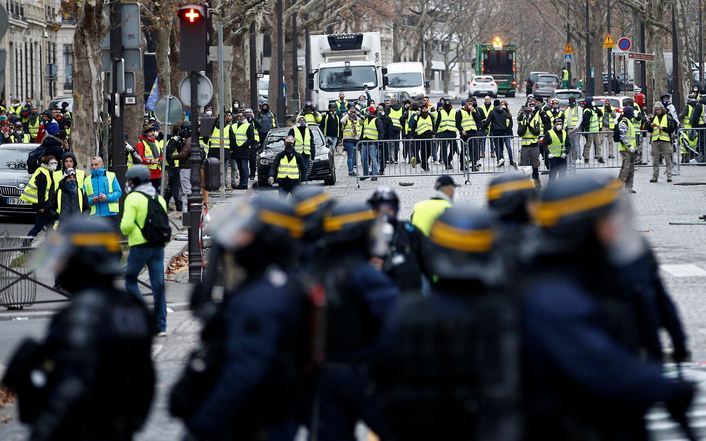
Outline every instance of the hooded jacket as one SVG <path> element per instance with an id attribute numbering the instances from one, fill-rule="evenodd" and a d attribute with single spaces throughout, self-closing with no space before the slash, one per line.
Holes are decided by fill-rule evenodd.
<path id="1" fill-rule="evenodd" d="M 483 124 L 482 130 L 485 131 L 490 127 L 490 131 L 491 135 L 497 136 L 501 136 L 506 135 L 508 130 L 507 121 L 508 116 L 505 110 L 502 107 L 498 106 L 493 109 L 493 110 Z"/>

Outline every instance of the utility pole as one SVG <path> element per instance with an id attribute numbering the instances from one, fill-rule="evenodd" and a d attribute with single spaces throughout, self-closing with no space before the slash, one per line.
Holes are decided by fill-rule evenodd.
<path id="1" fill-rule="evenodd" d="M 310 36 L 310 32 L 308 23 L 304 30 L 305 46 L 305 78 L 308 79 L 308 75 L 312 72 L 311 65 L 311 55 Z M 307 85 L 305 88 L 305 101 L 312 101 L 312 92 Z M 304 14 L 303 19 L 308 22 L 308 14 Z"/>
<path id="2" fill-rule="evenodd" d="M 604 93 L 608 94 L 611 89 L 612 69 L 612 49 L 608 47 L 607 52 L 607 87 Z M 611 35 L 611 4 L 610 0 L 606 0 L 607 14 L 607 34 Z"/>
<path id="3" fill-rule="evenodd" d="M 120 183 L 124 183 L 127 169 L 125 150 L 125 131 L 123 98 L 124 78 L 124 70 L 122 40 L 122 19 L 121 15 L 122 5 L 121 0 L 113 0 L 110 4 L 110 53 L 112 69 L 111 74 L 111 96 L 110 103 L 111 125 L 111 161 L 112 169 Z"/>
<path id="4" fill-rule="evenodd" d="M 569 88 L 571 88 L 573 83 L 573 78 L 571 66 L 573 64 L 569 61 L 566 63 L 566 67 L 569 73 Z M 566 41 L 567 45 L 570 44 L 570 25 L 567 21 L 567 30 Z M 567 9 L 568 11 L 568 6 Z"/>
<path id="5" fill-rule="evenodd" d="M 225 165 L 225 132 L 224 115 L 226 107 L 225 102 L 225 91 L 224 78 L 225 74 L 224 69 L 224 60 L 223 47 L 224 43 L 223 38 L 223 17 L 219 15 L 217 29 L 218 48 L 217 52 L 219 94 L 219 102 L 222 108 L 218 109 L 219 129 L 220 165 L 221 172 L 223 179 L 221 193 L 221 198 L 225 201 L 226 176 Z"/>
<path id="6" fill-rule="evenodd" d="M 593 71 L 591 64 L 591 58 L 590 51 L 591 53 L 590 24 L 590 19 L 589 0 L 585 0 L 585 18 L 586 40 L 585 56 L 586 64 L 586 87 L 587 95 L 592 96 L 595 94 L 595 88 L 594 79 L 592 75 Z"/>
<path id="7" fill-rule="evenodd" d="M 299 85 L 298 62 L 298 44 L 297 13 L 296 11 L 292 13 L 291 22 L 292 44 L 292 82 L 291 86 L 292 100 L 291 108 L 293 113 L 298 112 L 301 108 L 299 96 Z"/>
<path id="8" fill-rule="evenodd" d="M 258 88 L 257 65 L 257 53 L 256 26 L 255 19 L 250 23 L 249 32 L 249 58 L 250 70 L 249 74 L 250 78 L 250 95 L 251 107 L 254 111 L 258 109 Z"/>
<path id="9" fill-rule="evenodd" d="M 672 55 L 672 103 L 676 109 L 681 109 L 681 92 L 680 69 L 678 59 L 679 49 L 676 14 L 677 12 L 676 1 L 672 1 L 672 6 Z"/>
<path id="10" fill-rule="evenodd" d="M 641 85 L 642 91 L 645 95 L 645 103 L 647 104 L 652 101 L 650 96 L 654 96 L 654 91 L 650 91 L 647 87 L 646 68 L 646 64 L 645 60 L 640 62 L 640 67 Z M 639 27 L 640 37 L 640 52 L 645 53 L 646 51 L 646 44 L 645 40 L 646 38 L 644 17 L 640 15 L 640 23 Z"/>
<path id="11" fill-rule="evenodd" d="M 277 83 L 277 116 L 278 126 L 283 127 L 285 124 L 286 104 L 286 97 L 284 94 L 284 30 L 283 15 L 284 9 L 283 0 L 277 0 L 276 3 L 277 27 L 277 32 L 276 36 L 277 40 L 277 73 L 278 75 L 276 79 Z"/>

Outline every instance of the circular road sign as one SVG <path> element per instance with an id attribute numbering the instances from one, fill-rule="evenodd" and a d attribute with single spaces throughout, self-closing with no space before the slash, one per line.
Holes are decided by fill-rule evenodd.
<path id="1" fill-rule="evenodd" d="M 197 75 L 197 104 L 200 108 L 206 106 L 211 100 L 213 96 L 213 85 L 210 79 L 199 73 Z M 187 106 L 191 106 L 191 96 L 190 92 L 191 84 L 191 77 L 187 76 L 180 84 L 179 89 L 179 96 L 183 104 Z"/>
<path id="2" fill-rule="evenodd" d="M 621 37 L 618 41 L 617 45 L 620 50 L 623 51 L 628 51 L 630 50 L 632 46 L 632 42 L 630 38 L 626 37 Z"/>
<path id="3" fill-rule="evenodd" d="M 176 97 L 172 96 L 165 96 L 158 100 L 155 106 L 154 111 L 155 117 L 160 124 L 172 124 L 183 119 L 182 105 Z M 167 102 L 169 106 L 169 111 L 167 115 Z"/>

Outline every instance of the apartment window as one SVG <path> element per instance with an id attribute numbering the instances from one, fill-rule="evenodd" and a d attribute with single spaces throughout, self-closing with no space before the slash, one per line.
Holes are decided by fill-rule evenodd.
<path id="1" fill-rule="evenodd" d="M 63 46 L 64 77 L 64 90 L 72 90 L 73 81 L 72 78 L 72 70 L 73 54 L 73 50 L 72 45 L 68 44 Z"/>

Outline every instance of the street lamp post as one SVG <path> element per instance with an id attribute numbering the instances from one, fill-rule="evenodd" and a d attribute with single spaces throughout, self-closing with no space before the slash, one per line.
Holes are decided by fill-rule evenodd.
<path id="1" fill-rule="evenodd" d="M 276 5 L 277 25 L 278 23 L 276 36 L 277 40 L 277 84 L 277 119 L 280 127 L 284 125 L 285 116 L 286 98 L 284 94 L 284 41 L 283 4 L 283 0 L 277 0 Z"/>
<path id="2" fill-rule="evenodd" d="M 588 95 L 594 95 L 595 91 L 595 87 L 594 80 L 592 75 L 592 71 L 590 50 L 591 46 L 590 31 L 590 17 L 589 0 L 585 0 L 585 18 L 586 40 L 585 56 L 586 64 L 586 90 Z"/>
<path id="3" fill-rule="evenodd" d="M 677 10 L 676 7 L 676 0 L 672 4 L 672 24 L 673 28 L 672 33 L 672 54 L 673 52 L 672 61 L 672 102 L 676 109 L 681 109 L 681 89 L 680 72 L 678 58 L 679 50 L 676 15 Z"/>
<path id="4" fill-rule="evenodd" d="M 604 90 L 605 93 L 608 93 L 610 89 L 612 74 L 612 49 L 608 47 L 607 52 L 607 89 L 609 90 Z M 610 36 L 611 30 L 611 5 L 610 0 L 606 0 L 607 14 L 607 32 Z"/>
<path id="5" fill-rule="evenodd" d="M 698 45 L 699 61 L 698 59 L 699 67 L 699 89 L 702 90 L 704 89 L 703 85 L 704 83 L 703 79 L 704 75 L 703 56 L 704 58 L 703 49 L 703 37 L 704 39 L 703 30 L 703 15 L 702 0 L 699 0 L 698 19 Z"/>

